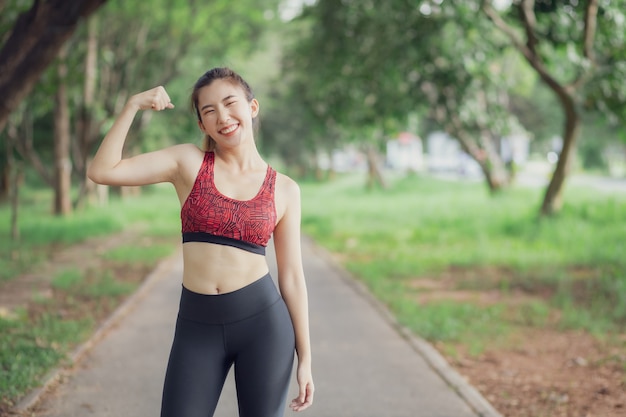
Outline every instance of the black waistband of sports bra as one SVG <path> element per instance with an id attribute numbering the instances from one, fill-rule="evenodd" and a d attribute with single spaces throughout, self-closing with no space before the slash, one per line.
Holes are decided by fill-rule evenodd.
<path id="1" fill-rule="evenodd" d="M 235 247 L 249 252 L 265 256 L 266 250 L 265 246 L 260 245 L 232 238 L 210 234 L 205 232 L 182 232 L 182 243 L 191 242 L 202 242 L 211 243 Z"/>

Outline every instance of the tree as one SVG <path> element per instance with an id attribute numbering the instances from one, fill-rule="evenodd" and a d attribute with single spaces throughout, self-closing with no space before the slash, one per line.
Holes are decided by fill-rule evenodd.
<path id="1" fill-rule="evenodd" d="M 485 31 L 486 19 L 477 19 L 478 11 L 462 2 L 423 2 L 420 7 L 402 0 L 392 0 L 376 5 L 372 1 L 338 3 L 330 0 L 319 0 L 317 4 L 307 9 L 303 18 L 313 20 L 314 29 L 298 46 L 292 58 L 295 67 L 303 74 L 300 85 L 314 113 L 325 123 L 336 123 L 353 127 L 376 126 L 370 131 L 381 132 L 396 129 L 404 123 L 410 114 L 423 113 L 458 140 L 464 150 L 480 164 L 490 190 L 495 191 L 509 184 L 509 174 L 498 150 L 500 138 L 508 133 L 509 127 L 513 121 L 508 110 L 508 90 L 518 72 L 506 70 L 509 57 L 486 39 L 495 31 Z"/>
<path id="2" fill-rule="evenodd" d="M 72 211 L 71 196 L 71 176 L 72 166 L 70 158 L 70 122 L 69 107 L 67 93 L 67 49 L 62 46 L 57 65 L 58 85 L 55 96 L 54 117 L 54 184 L 55 196 L 53 210 L 55 215 L 64 215 L 68 214 Z"/>
<path id="3" fill-rule="evenodd" d="M 0 49 L 0 94 L 3 98 L 0 102 L 0 133 L 4 128 L 10 114 L 29 93 L 41 74 L 57 55 L 61 47 L 74 32 L 80 20 L 88 16 L 107 0 L 88 0 L 78 1 L 56 0 L 34 0 L 32 7 L 17 18 L 10 34 Z"/>
<path id="4" fill-rule="evenodd" d="M 581 113 L 585 108 L 596 107 L 611 115 L 623 114 L 626 91 L 623 81 L 626 76 L 626 51 L 625 34 L 626 24 L 623 12 L 626 2 L 622 0 L 607 1 L 597 0 L 580 1 L 576 0 L 515 0 L 508 12 L 498 11 L 491 1 L 482 1 L 482 10 L 508 38 L 510 42 L 557 97 L 564 115 L 564 124 L 562 130 L 562 146 L 556 168 L 544 195 L 541 210 L 541 215 L 549 215 L 559 211 L 562 205 L 563 186 L 569 172 L 581 125 Z"/>

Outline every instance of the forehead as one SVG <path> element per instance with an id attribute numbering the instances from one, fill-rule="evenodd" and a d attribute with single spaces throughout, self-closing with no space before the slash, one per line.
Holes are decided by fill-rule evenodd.
<path id="1" fill-rule="evenodd" d="M 198 101 L 199 107 L 220 102 L 226 98 L 234 96 L 239 97 L 245 97 L 245 94 L 243 90 L 236 82 L 225 79 L 216 79 L 208 85 L 201 88 L 198 92 Z"/>

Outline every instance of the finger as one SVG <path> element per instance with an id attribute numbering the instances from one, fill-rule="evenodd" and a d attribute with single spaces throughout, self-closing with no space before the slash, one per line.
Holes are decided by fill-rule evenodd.
<path id="1" fill-rule="evenodd" d="M 304 396 L 301 394 L 296 398 L 292 400 L 290 406 L 293 411 L 302 411 L 306 409 L 311 406 L 313 402 L 313 398 L 314 390 L 312 386 L 307 386 Z"/>
<path id="2" fill-rule="evenodd" d="M 291 405 L 291 409 L 296 412 L 302 411 L 308 408 L 313 404 L 309 403 L 305 403 L 301 404 L 293 403 Z"/>

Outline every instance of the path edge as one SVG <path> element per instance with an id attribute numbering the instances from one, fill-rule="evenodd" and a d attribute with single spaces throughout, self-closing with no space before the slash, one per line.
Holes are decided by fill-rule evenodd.
<path id="1" fill-rule="evenodd" d="M 325 260 L 351 288 L 372 305 L 388 324 L 404 338 L 409 344 L 427 363 L 468 405 L 480 417 L 503 417 L 466 379 L 450 366 L 444 357 L 429 343 L 416 335 L 407 328 L 399 323 L 388 308 L 372 294 L 365 284 L 344 268 L 332 255 L 329 251 L 319 245 L 310 237 L 304 236 L 316 254 Z"/>
<path id="2" fill-rule="evenodd" d="M 129 314 L 154 286 L 158 282 L 164 277 L 168 275 L 175 266 L 180 257 L 180 249 L 176 248 L 174 253 L 158 262 L 157 266 L 148 274 L 139 287 L 108 316 L 85 341 L 77 346 L 68 356 L 63 364 L 59 365 L 50 371 L 42 378 L 43 384 L 33 389 L 23 396 L 12 409 L 11 412 L 17 415 L 23 415 L 37 405 L 44 394 L 48 391 L 58 382 L 71 373 L 72 368 L 125 317 Z"/>

